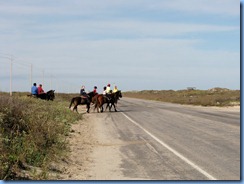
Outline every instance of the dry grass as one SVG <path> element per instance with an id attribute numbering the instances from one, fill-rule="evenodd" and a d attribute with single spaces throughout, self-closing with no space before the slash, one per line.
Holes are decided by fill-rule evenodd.
<path id="1" fill-rule="evenodd" d="M 212 88 L 214 89 L 206 90 L 180 90 L 176 91 L 172 90 L 149 90 L 137 91 L 125 92 L 124 91 L 123 96 L 143 99 L 155 100 L 165 102 L 167 102 L 183 104 L 200 105 L 205 106 L 229 106 L 240 105 L 240 90 L 231 90 L 220 88 Z"/>
<path id="2" fill-rule="evenodd" d="M 0 180 L 33 179 L 48 179 L 48 167 L 51 162 L 60 158 L 60 156 L 64 154 L 67 147 L 66 137 L 69 133 L 71 124 L 81 118 L 81 116 L 72 112 L 67 108 L 72 95 L 60 95 L 53 101 L 48 101 L 27 97 L 25 93 L 14 93 L 12 97 L 5 93 L 0 93 L 0 136 L 1 140 L 0 145 L 0 150 L 1 154 L 0 159 Z"/>

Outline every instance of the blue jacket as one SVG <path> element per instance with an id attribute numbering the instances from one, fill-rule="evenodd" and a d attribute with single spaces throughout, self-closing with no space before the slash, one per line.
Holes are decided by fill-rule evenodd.
<path id="1" fill-rule="evenodd" d="M 32 86 L 31 91 L 32 96 L 33 95 L 37 95 L 38 93 L 38 88 L 36 86 Z"/>

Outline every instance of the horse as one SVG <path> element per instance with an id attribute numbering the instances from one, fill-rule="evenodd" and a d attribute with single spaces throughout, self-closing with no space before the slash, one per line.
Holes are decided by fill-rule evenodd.
<path id="1" fill-rule="evenodd" d="M 109 106 L 109 110 L 110 112 L 113 105 L 114 107 L 115 112 L 117 112 L 116 107 L 117 103 L 120 97 L 121 98 L 122 98 L 122 94 L 120 90 L 117 91 L 117 92 L 110 94 L 110 100 L 111 98 L 110 102 L 111 106 L 110 107 L 108 102 L 107 107 L 106 106 L 106 110 L 108 106 Z"/>
<path id="2" fill-rule="evenodd" d="M 92 104 L 96 104 L 97 96 L 100 94 L 96 93 L 95 93 L 93 97 L 91 98 L 91 102 Z"/>
<path id="3" fill-rule="evenodd" d="M 100 112 L 103 112 L 103 104 L 106 103 L 108 104 L 109 102 L 108 98 L 106 97 L 102 94 L 98 94 L 96 97 L 94 111 L 97 107 L 97 111 L 98 113 L 100 109 Z"/>
<path id="4" fill-rule="evenodd" d="M 86 98 L 80 97 L 82 96 L 72 98 L 71 101 L 69 108 L 71 108 L 72 104 L 74 104 L 73 111 L 74 111 L 75 109 L 78 114 L 77 106 L 80 105 L 86 105 L 87 107 L 87 113 L 89 113 L 90 105 L 91 102 L 93 97 L 98 93 L 91 92 L 89 93 L 88 93 Z"/>
<path id="5" fill-rule="evenodd" d="M 117 103 L 120 97 L 121 98 L 122 98 L 122 94 L 121 90 L 119 90 L 116 92 L 111 94 L 111 97 L 112 95 L 115 101 L 115 104 L 117 104 Z"/>
<path id="6" fill-rule="evenodd" d="M 96 99 L 95 110 L 97 107 L 97 111 L 98 113 L 100 108 L 100 112 L 103 112 L 103 104 L 107 103 L 107 105 L 105 109 L 105 112 L 108 107 L 109 107 L 109 111 L 111 111 L 112 106 L 114 106 L 114 109 L 116 113 L 117 111 L 115 104 L 117 104 L 118 99 L 121 98 L 122 98 L 122 94 L 120 90 L 116 92 L 111 94 L 108 94 L 108 97 L 104 96 L 103 94 L 99 94 Z M 111 104 L 111 106 L 108 105 Z"/>
<path id="7" fill-rule="evenodd" d="M 56 90 L 49 90 L 48 92 L 36 95 L 36 97 L 41 99 L 49 101 L 49 100 L 53 101 L 55 98 L 55 96 L 54 91 Z"/>

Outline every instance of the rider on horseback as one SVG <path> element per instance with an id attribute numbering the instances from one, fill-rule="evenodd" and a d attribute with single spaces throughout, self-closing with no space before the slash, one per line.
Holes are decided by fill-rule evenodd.
<path id="1" fill-rule="evenodd" d="M 97 86 L 94 86 L 93 93 L 96 94 L 97 92 Z"/>
<path id="2" fill-rule="evenodd" d="M 109 93 L 107 92 L 107 88 L 109 87 L 104 86 L 103 90 L 104 88 L 103 95 L 108 101 L 110 101 Z"/>
<path id="3" fill-rule="evenodd" d="M 107 94 L 111 94 L 111 90 L 110 85 L 109 83 L 106 88 L 106 92 Z"/>
<path id="4" fill-rule="evenodd" d="M 116 93 L 118 90 L 117 86 L 114 86 L 113 93 Z"/>
<path id="5" fill-rule="evenodd" d="M 89 97 L 85 91 L 85 87 L 83 84 L 80 91 L 81 98 L 87 99 L 89 102 Z"/>
<path id="6" fill-rule="evenodd" d="M 31 94 L 33 97 L 37 97 L 38 93 L 38 88 L 36 87 L 36 83 L 33 83 L 33 85 L 31 89 Z"/>
<path id="7" fill-rule="evenodd" d="M 38 91 L 38 95 L 45 93 L 42 87 L 42 84 L 39 84 Z"/>

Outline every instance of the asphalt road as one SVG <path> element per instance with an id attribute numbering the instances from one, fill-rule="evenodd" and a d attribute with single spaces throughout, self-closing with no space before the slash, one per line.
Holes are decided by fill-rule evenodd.
<path id="1" fill-rule="evenodd" d="M 133 179 L 166 180 L 240 180 L 240 111 L 220 110 L 216 108 L 197 107 L 150 101 L 128 98 L 122 98 L 118 103 L 118 112 L 91 113 L 90 115 L 96 116 L 97 120 L 102 120 L 99 126 L 103 126 L 103 133 L 100 129 L 100 134 L 106 134 L 110 141 L 110 145 L 116 145 L 116 154 L 120 159 L 117 166 L 123 176 L 120 178 Z M 111 162 L 108 156 L 107 162 Z M 118 179 L 116 177 L 107 179 Z M 100 163 L 102 158 L 100 157 Z"/>

